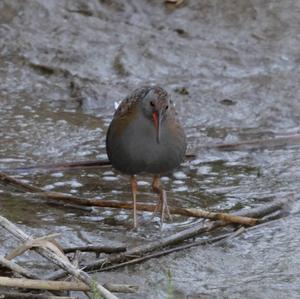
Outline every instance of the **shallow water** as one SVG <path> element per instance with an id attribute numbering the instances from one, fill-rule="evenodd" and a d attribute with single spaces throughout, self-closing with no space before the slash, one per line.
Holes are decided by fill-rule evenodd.
<path id="1" fill-rule="evenodd" d="M 236 211 L 244 208 L 260 206 L 277 198 L 291 197 L 295 199 L 285 220 L 254 229 L 222 246 L 202 246 L 122 269 L 98 275 L 101 280 L 140 284 L 140 291 L 134 298 L 166 298 L 168 290 L 167 271 L 171 272 L 174 298 L 281 298 L 285 296 L 296 299 L 299 295 L 299 206 L 297 199 L 299 193 L 300 159 L 299 146 L 264 147 L 253 150 L 220 150 L 202 147 L 207 144 L 236 142 L 294 134 L 300 131 L 299 81 L 300 4 L 295 0 L 281 2 L 275 1 L 224 1 L 187 1 L 181 6 L 164 5 L 162 1 L 127 1 L 61 1 L 59 5 L 54 1 L 33 0 L 28 2 L 3 0 L 0 5 L 0 169 L 10 169 L 22 166 L 84 160 L 105 159 L 105 133 L 113 112 L 114 103 L 142 84 L 158 83 L 164 86 L 171 94 L 187 134 L 190 153 L 197 154 L 194 159 L 186 162 L 174 173 L 162 179 L 171 205 L 197 207 L 218 211 Z M 111 209 L 82 209 L 48 202 L 1 186 L 0 191 L 1 214 L 21 226 L 27 232 L 38 236 L 58 232 L 62 233 L 61 244 L 76 245 L 91 243 L 134 244 L 163 237 L 199 221 L 191 218 L 175 217 L 173 222 L 167 222 L 161 232 L 158 218 L 151 219 L 151 213 L 139 213 L 140 228 L 138 232 L 130 232 L 131 212 Z M 130 200 L 129 183 L 128 178 L 107 166 L 100 169 L 47 173 L 21 173 L 15 177 L 52 191 L 61 191 L 80 196 Z M 150 191 L 151 177 L 142 175 L 139 179 L 139 200 L 156 202 L 158 198 Z M 6 252 L 15 243 L 6 233 L 0 231 L 1 253 Z M 41 269 L 47 268 L 47 263 L 40 258 Z M 28 255 L 20 258 L 23 263 L 28 263 Z M 125 294 L 122 298 L 133 298 Z"/>

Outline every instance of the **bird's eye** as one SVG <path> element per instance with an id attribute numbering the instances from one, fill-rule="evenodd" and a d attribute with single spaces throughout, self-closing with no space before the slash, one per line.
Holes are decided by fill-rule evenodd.
<path id="1" fill-rule="evenodd" d="M 150 101 L 150 104 L 153 108 L 155 106 L 153 101 Z"/>
<path id="2" fill-rule="evenodd" d="M 168 104 L 165 108 L 167 110 L 169 108 Z"/>

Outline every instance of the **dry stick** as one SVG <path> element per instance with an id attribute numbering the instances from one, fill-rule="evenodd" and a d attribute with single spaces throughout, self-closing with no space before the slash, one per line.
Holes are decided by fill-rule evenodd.
<path id="1" fill-rule="evenodd" d="M 246 229 L 244 227 L 240 227 L 239 229 L 231 233 L 224 234 L 213 238 L 196 241 L 191 243 L 171 248 L 159 251 L 152 254 L 149 254 L 145 256 L 137 258 L 118 264 L 102 268 L 96 271 L 100 272 L 112 270 L 129 265 L 135 264 L 152 258 L 156 258 L 165 255 L 175 252 L 194 247 L 201 245 L 212 244 L 214 244 L 214 246 L 219 245 L 217 246 L 222 245 L 243 233 Z M 255 227 L 250 227 L 253 228 L 258 226 L 253 226 Z"/>
<path id="2" fill-rule="evenodd" d="M 22 181 L 15 179 L 10 176 L 9 176 L 2 172 L 0 172 L 0 181 L 2 181 L 4 183 L 14 187 L 17 189 L 22 191 L 35 193 L 36 192 L 41 192 L 42 189 L 38 187 L 24 183 Z"/>
<path id="3" fill-rule="evenodd" d="M 80 266 L 79 265 L 79 261 L 81 257 L 81 252 L 77 250 L 75 252 L 72 260 L 72 264 L 76 267 Z"/>
<path id="4" fill-rule="evenodd" d="M 169 4 L 167 3 L 174 4 L 176 6 L 178 6 L 184 2 L 184 0 L 165 0 L 165 3 Z"/>
<path id="5" fill-rule="evenodd" d="M 265 203 L 263 204 L 265 205 L 254 208 L 244 210 L 236 212 L 236 215 L 238 215 L 242 216 L 247 215 L 249 217 L 254 217 L 261 218 L 266 215 L 270 214 L 279 210 L 283 208 L 283 206 L 287 206 L 291 203 L 293 198 L 289 195 L 295 196 L 293 195 L 295 194 L 291 193 L 286 195 L 289 198 L 278 199 L 271 203 Z M 258 222 L 261 223 L 265 221 L 262 219 Z"/>
<path id="6" fill-rule="evenodd" d="M 79 266 L 79 261 L 81 257 L 81 253 L 80 251 L 76 251 L 73 256 L 72 261 L 71 261 L 74 267 L 78 268 Z M 84 291 L 83 293 L 87 296 L 87 298 L 91 299 L 91 297 L 88 291 Z M 75 280 L 77 280 L 73 277 L 71 281 Z"/>
<path id="7" fill-rule="evenodd" d="M 63 248 L 64 253 L 68 253 L 78 251 L 76 250 L 83 252 L 94 252 L 98 254 L 99 253 L 109 253 L 107 254 L 114 253 L 124 252 L 126 251 L 126 247 L 124 246 L 110 246 L 92 245 L 88 245 L 84 246 L 80 246 Z"/>
<path id="8" fill-rule="evenodd" d="M 223 235 L 208 239 L 204 240 L 201 240 L 187 244 L 159 251 L 152 254 L 149 254 L 145 256 L 137 258 L 118 264 L 102 268 L 96 271 L 100 272 L 112 270 L 129 265 L 135 264 L 152 258 L 156 258 L 165 255 L 182 250 L 201 245 L 211 244 L 216 242 L 221 241 L 225 238 L 229 237 L 233 234 L 232 233 L 228 233 Z"/>
<path id="9" fill-rule="evenodd" d="M 25 277 L 35 279 L 39 279 L 39 276 L 24 268 L 13 261 L 9 260 L 4 257 L 0 257 L 0 265 L 9 269 L 14 272 L 19 274 Z"/>
<path id="10" fill-rule="evenodd" d="M 65 202 L 69 204 L 72 203 L 77 205 L 90 206 L 104 207 L 115 208 L 132 209 L 132 202 L 119 201 L 113 200 L 106 200 L 83 198 L 70 195 L 58 192 L 46 192 L 41 188 L 21 182 L 5 174 L 0 172 L 0 180 L 15 187 L 38 195 L 48 199 Z M 253 218 L 245 217 L 224 213 L 208 212 L 200 209 L 192 208 L 186 208 L 174 207 L 170 206 L 169 209 L 170 213 L 190 217 L 195 217 L 204 218 L 212 220 L 221 220 L 227 222 L 236 223 L 246 225 L 253 225 L 257 224 L 258 220 Z M 152 204 L 137 203 L 136 208 L 143 211 L 154 212 L 157 206 Z"/>
<path id="11" fill-rule="evenodd" d="M 6 259 L 11 260 L 16 257 L 23 254 L 26 251 L 35 247 L 48 247 L 51 249 L 63 258 L 67 259 L 67 258 L 58 247 L 57 245 L 53 243 L 54 242 L 55 242 L 53 238 L 58 236 L 61 234 L 56 233 L 54 234 L 48 235 L 33 239 L 30 241 L 25 242 L 12 250 L 10 253 L 6 254 Z M 52 243 L 47 240 L 51 240 L 53 241 Z"/>
<path id="12" fill-rule="evenodd" d="M 281 218 L 271 219 L 267 216 L 264 217 L 263 220 L 267 220 L 255 226 L 249 227 L 248 226 L 245 230 L 246 232 L 254 230 L 261 229 L 263 227 L 264 227 L 276 224 L 276 223 L 285 221 L 292 216 L 295 215 L 294 213 L 287 216 L 285 216 Z M 295 213 L 298 214 L 300 213 Z"/>
<path id="13" fill-rule="evenodd" d="M 90 287 L 84 283 L 80 282 L 57 281 L 43 280 L 34 279 L 14 278 L 4 277 L 0 276 L 0 286 L 19 288 L 32 289 L 46 290 L 57 291 L 89 291 Z"/>
<path id="14" fill-rule="evenodd" d="M 136 257 L 163 247 L 173 245 L 177 243 L 181 242 L 186 239 L 194 237 L 196 235 L 204 233 L 212 230 L 224 225 L 224 222 L 216 221 L 211 223 L 203 225 L 197 225 L 189 228 L 185 230 L 164 238 L 164 239 L 147 243 L 127 250 L 123 255 L 123 253 L 96 260 L 84 266 L 85 271 L 97 270 L 102 268 L 104 265 L 114 263 L 121 262 L 128 259 L 132 257 Z"/>
<path id="15" fill-rule="evenodd" d="M 22 293 L 10 292 L 5 292 L 1 291 L 0 299 L 76 299 L 75 297 L 55 296 L 48 295 L 42 294 Z"/>
<path id="16" fill-rule="evenodd" d="M 84 283 L 75 281 L 70 282 L 68 281 L 56 281 L 46 280 L 32 279 L 16 278 L 12 278 L 4 277 L 0 276 L 0 286 L 10 287 L 17 288 L 34 289 L 56 291 L 90 291 L 90 287 Z M 137 291 L 137 287 L 131 285 L 127 285 L 113 284 L 109 283 L 105 285 L 109 289 L 115 292 L 129 293 L 133 293 Z"/>
<path id="17" fill-rule="evenodd" d="M 94 199 L 88 198 L 83 198 L 57 192 L 41 192 L 43 193 L 38 193 L 38 195 L 48 199 L 61 201 L 69 203 L 73 203 L 79 205 L 112 208 L 132 209 L 132 202 L 125 201 L 109 200 Z M 200 209 L 192 208 L 184 208 L 172 206 L 169 206 L 169 210 L 171 214 L 175 214 L 189 217 L 204 218 L 212 220 L 221 220 L 227 222 L 236 223 L 246 225 L 253 225 L 257 224 L 258 220 L 253 218 L 247 217 L 243 217 L 235 215 L 224 213 L 209 212 Z M 152 204 L 141 203 L 137 203 L 136 206 L 137 210 L 152 212 L 156 210 L 157 206 Z"/>
<path id="18" fill-rule="evenodd" d="M 106 288 L 115 291 L 113 292 L 122 293 L 136 293 L 138 290 L 138 286 L 132 285 L 119 284 L 105 283 L 104 286 Z"/>
<path id="19" fill-rule="evenodd" d="M 110 292 L 101 285 L 93 280 L 88 274 L 80 270 L 75 267 L 70 263 L 59 257 L 53 252 L 51 250 L 42 248 L 34 248 L 40 254 L 60 267 L 65 271 L 74 276 L 88 285 L 92 289 L 98 288 L 96 289 L 107 299 L 117 299 L 117 297 Z M 32 238 L 25 233 L 18 227 L 2 216 L 0 216 L 0 226 L 1 226 L 8 231 L 18 239 L 24 242 L 33 240 Z"/>

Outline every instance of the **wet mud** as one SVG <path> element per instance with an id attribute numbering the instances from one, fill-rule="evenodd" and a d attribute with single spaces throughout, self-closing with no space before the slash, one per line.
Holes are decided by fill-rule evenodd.
<path id="1" fill-rule="evenodd" d="M 97 275 L 100 280 L 138 284 L 141 290 L 135 295 L 123 295 L 119 298 L 166 298 L 170 287 L 167 273 L 171 273 L 172 292 L 175 298 L 298 298 L 300 291 L 299 270 L 299 203 L 300 151 L 298 145 L 250 150 L 237 150 L 207 149 L 202 145 L 236 142 L 300 133 L 300 94 L 299 90 L 300 36 L 300 4 L 297 0 L 281 1 L 270 0 L 266 1 L 185 1 L 179 7 L 159 1 L 84 1 L 2 0 L 0 6 L 0 169 L 10 169 L 22 166 L 84 160 L 106 159 L 105 134 L 114 110 L 114 103 L 122 99 L 135 88 L 147 84 L 160 84 L 171 94 L 188 137 L 188 152 L 197 155 L 192 161 L 187 161 L 172 174 L 163 178 L 170 204 L 229 212 L 261 205 L 274 199 L 291 196 L 295 199 L 289 208 L 288 217 L 272 226 L 254 229 L 232 240 L 224 246 L 204 246 L 187 250 L 118 270 Z M 108 209 L 83 209 L 51 203 L 1 186 L 0 191 L 1 214 L 22 227 L 26 232 L 38 236 L 60 231 L 62 245 L 80 245 L 88 243 L 126 244 L 131 245 L 161 238 L 199 221 L 177 216 L 160 230 L 158 217 L 154 217 L 149 213 L 139 213 L 140 227 L 138 233 L 130 230 L 132 218 L 130 211 Z M 21 173 L 15 177 L 52 191 L 61 191 L 80 196 L 130 200 L 129 178 L 108 166 L 100 169 L 47 173 Z M 151 177 L 139 176 L 139 200 L 156 202 L 157 198 L 151 191 Z M 0 253 L 4 253 L 16 243 L 4 231 L 0 231 Z M 41 271 L 48 268 L 46 261 L 39 259 Z M 28 267 L 28 260 L 25 256 L 18 259 Z"/>

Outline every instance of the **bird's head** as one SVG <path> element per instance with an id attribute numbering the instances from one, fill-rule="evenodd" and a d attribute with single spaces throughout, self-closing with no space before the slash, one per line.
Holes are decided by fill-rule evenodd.
<path id="1" fill-rule="evenodd" d="M 170 99 L 168 93 L 160 87 L 156 86 L 155 87 L 151 87 L 142 100 L 142 109 L 145 116 L 152 121 L 154 126 L 156 129 L 156 138 L 158 144 L 160 141 L 160 135 L 161 127 L 168 113 L 170 104 Z"/>

